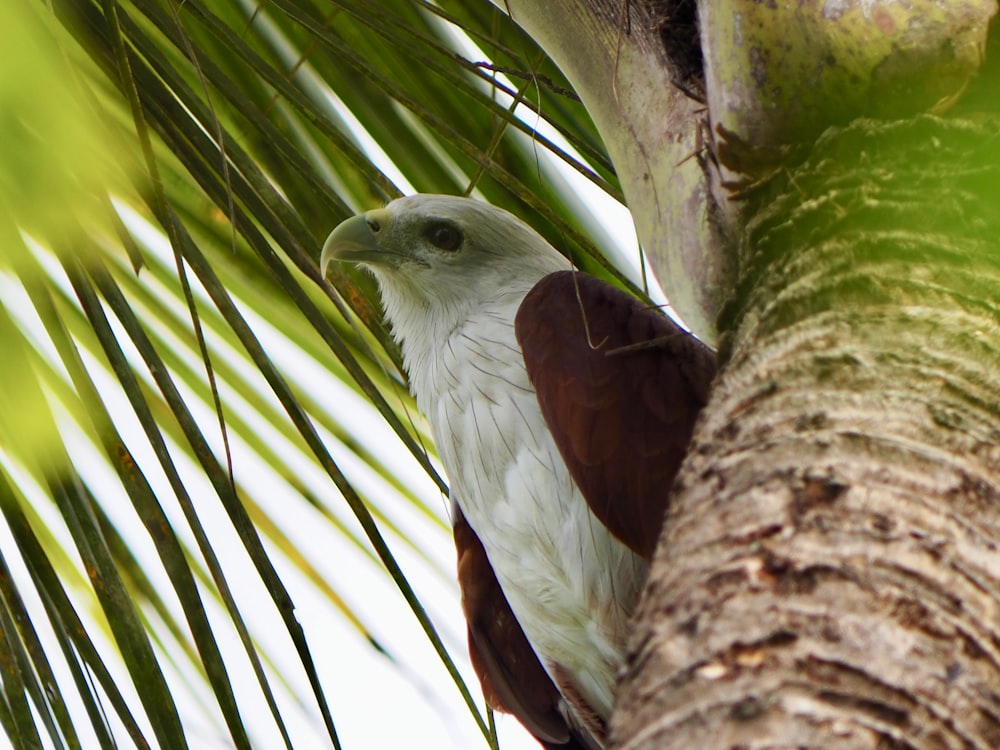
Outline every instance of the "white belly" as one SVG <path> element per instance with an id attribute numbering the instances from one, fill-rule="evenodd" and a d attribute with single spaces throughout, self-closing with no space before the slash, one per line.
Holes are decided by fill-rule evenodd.
<path id="1" fill-rule="evenodd" d="M 519 353 L 505 364 L 491 354 L 499 346 L 516 347 L 512 330 L 498 331 L 494 321 L 487 330 L 478 330 L 475 321 L 453 336 L 437 371 L 439 390 L 432 402 L 421 404 L 431 421 L 436 443 L 450 481 L 452 494 L 482 542 L 506 596 L 533 647 L 550 672 L 556 664 L 572 677 L 579 691 L 604 720 L 609 716 L 616 672 L 623 659 L 627 629 L 646 571 L 645 563 L 614 538 L 592 514 L 561 459 L 530 385 Z"/>

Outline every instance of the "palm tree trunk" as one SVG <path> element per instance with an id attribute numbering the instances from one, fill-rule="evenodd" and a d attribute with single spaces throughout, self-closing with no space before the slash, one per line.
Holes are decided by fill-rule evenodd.
<path id="1" fill-rule="evenodd" d="M 1000 748 L 1000 324 L 1000 210 L 1000 145 L 997 128 L 923 117 L 893 124 L 858 123 L 822 137 L 805 162 L 745 191 L 745 234 L 738 251 L 739 284 L 720 324 L 725 362 L 681 476 L 634 632 L 632 657 L 618 695 L 612 730 L 615 748 Z"/>

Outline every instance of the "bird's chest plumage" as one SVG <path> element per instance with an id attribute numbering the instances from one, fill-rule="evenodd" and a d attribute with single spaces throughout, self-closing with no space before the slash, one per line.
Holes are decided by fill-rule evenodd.
<path id="1" fill-rule="evenodd" d="M 626 630 L 645 572 L 645 564 L 611 536 L 589 510 L 559 454 L 529 382 L 511 324 L 513 311 L 485 311 L 452 333 L 432 367 L 434 388 L 418 396 L 422 410 L 427 414 L 457 502 L 482 542 L 510 605 L 543 663 L 551 670 L 554 665 L 571 675 L 577 687 L 601 715 L 609 713 L 615 670 L 623 657 Z"/>

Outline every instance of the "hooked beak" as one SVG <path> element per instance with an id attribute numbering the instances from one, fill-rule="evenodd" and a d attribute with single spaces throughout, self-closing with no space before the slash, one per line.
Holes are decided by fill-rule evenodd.
<path id="1" fill-rule="evenodd" d="M 323 246 L 320 262 L 321 273 L 325 277 L 329 264 L 334 261 L 345 262 L 368 262 L 375 263 L 384 262 L 385 251 L 380 248 L 378 240 L 390 222 L 391 214 L 386 209 L 376 209 L 347 219 L 340 224 L 330 233 Z"/>

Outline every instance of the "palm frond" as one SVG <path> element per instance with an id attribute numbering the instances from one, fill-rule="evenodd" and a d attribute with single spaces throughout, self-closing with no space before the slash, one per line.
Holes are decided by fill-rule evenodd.
<path id="1" fill-rule="evenodd" d="M 452 571 L 443 482 L 428 437 L 408 395 L 397 348 L 380 318 L 371 280 L 338 270 L 327 283 L 315 265 L 323 236 L 344 217 L 410 190 L 475 194 L 522 215 L 580 265 L 627 281 L 606 261 L 606 239 L 576 196 L 563 169 L 619 201 L 621 191 L 594 128 L 560 73 L 528 37 L 488 3 L 54 0 L 0 10 L 0 35 L 33 30 L 26 68 L 0 75 L 0 111 L 19 137 L 5 140 L 0 168 L 0 723 L 15 747 L 349 746 L 359 721 L 337 703 L 351 693 L 361 676 L 338 669 L 365 651 L 368 667 L 406 684 L 462 747 L 477 733 L 489 739 L 493 720 L 485 715 L 465 655 Z M 80 113 L 66 132 L 44 127 L 53 111 Z M 51 100 L 41 107 L 24 92 L 45 90 Z M 464 703 L 465 724 L 445 727 Z"/>

